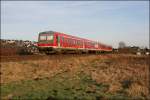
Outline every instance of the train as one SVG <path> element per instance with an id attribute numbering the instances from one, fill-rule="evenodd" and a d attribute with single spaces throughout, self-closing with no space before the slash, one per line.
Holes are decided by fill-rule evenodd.
<path id="1" fill-rule="evenodd" d="M 86 39 L 74 36 L 59 32 L 53 31 L 45 31 L 43 32 L 39 32 L 38 41 L 38 45 L 37 43 L 38 48 L 41 53 L 49 54 L 54 53 L 94 53 L 111 52 L 112 50 L 112 46 L 106 45 L 102 43 Z"/>

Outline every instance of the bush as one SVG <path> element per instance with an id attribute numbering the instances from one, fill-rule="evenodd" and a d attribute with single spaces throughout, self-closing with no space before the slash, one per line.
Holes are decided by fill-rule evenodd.
<path id="1" fill-rule="evenodd" d="M 130 87 L 133 82 L 134 81 L 129 80 L 125 80 L 120 83 L 122 83 L 122 87 L 125 89 Z"/>
<path id="2" fill-rule="evenodd" d="M 32 53 L 27 49 L 29 48 L 21 48 L 18 50 L 18 54 L 21 55 L 29 55 L 34 54 Z"/>

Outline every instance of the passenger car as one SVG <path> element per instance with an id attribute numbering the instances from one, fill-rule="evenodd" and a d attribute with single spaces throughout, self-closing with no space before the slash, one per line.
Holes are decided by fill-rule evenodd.
<path id="1" fill-rule="evenodd" d="M 39 33 L 38 42 L 38 47 L 40 52 L 42 52 L 46 53 L 46 54 L 59 52 L 60 53 L 72 52 L 85 53 L 92 52 L 96 53 L 103 52 L 108 52 L 112 51 L 112 47 L 98 42 L 82 38 L 81 38 L 74 36 L 68 35 L 63 33 L 52 31 L 44 31 L 46 32 L 41 32 Z"/>

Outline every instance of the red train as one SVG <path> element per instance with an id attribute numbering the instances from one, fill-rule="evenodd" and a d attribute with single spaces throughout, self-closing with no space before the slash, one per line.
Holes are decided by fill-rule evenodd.
<path id="1" fill-rule="evenodd" d="M 99 53 L 97 52 L 108 52 L 112 51 L 112 47 L 110 46 L 104 45 L 104 44 L 93 41 L 86 39 L 81 38 L 73 36 L 58 32 L 51 31 L 47 31 L 45 32 L 41 32 L 39 33 L 38 42 L 38 47 L 40 52 L 43 52 L 47 54 L 51 53 L 62 52 L 60 53 L 64 52 L 62 53 L 69 52 L 75 52 L 82 53 L 80 52 L 84 53 L 93 52 Z"/>

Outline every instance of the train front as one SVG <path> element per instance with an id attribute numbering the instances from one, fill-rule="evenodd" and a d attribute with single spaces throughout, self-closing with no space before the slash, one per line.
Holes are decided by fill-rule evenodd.
<path id="1" fill-rule="evenodd" d="M 54 42 L 54 32 L 50 31 L 46 32 L 43 32 L 39 33 L 38 42 L 38 47 L 40 52 L 43 53 L 44 53 L 48 54 L 53 52 L 54 50 L 54 45 L 55 47 Z"/>

